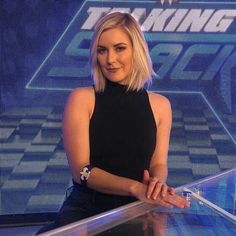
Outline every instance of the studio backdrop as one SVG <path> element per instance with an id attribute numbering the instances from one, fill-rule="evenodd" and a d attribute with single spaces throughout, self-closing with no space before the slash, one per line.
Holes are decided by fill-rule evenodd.
<path id="1" fill-rule="evenodd" d="M 56 212 L 63 201 L 66 189 L 71 185 L 71 177 L 62 141 L 61 122 L 64 105 L 70 91 L 77 87 L 91 86 L 93 83 L 90 72 L 89 57 L 89 47 L 94 26 L 99 18 L 112 11 L 130 12 L 140 24 L 147 40 L 156 75 L 153 79 L 152 86 L 148 89 L 169 97 L 172 105 L 173 119 L 168 163 L 169 167 L 168 184 L 177 186 L 236 167 L 236 1 L 195 1 L 181 0 L 171 4 L 158 1 L 137 1 L 53 0 L 1 0 L 0 5 L 0 73 L 0 139 L 1 215 L 43 212 Z"/>

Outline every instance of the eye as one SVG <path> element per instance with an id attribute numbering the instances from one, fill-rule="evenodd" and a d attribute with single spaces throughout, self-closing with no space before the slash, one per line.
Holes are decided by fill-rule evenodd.
<path id="1" fill-rule="evenodd" d="M 125 50 L 127 48 L 123 46 L 118 46 L 117 48 L 116 46 L 116 50 L 117 52 L 121 52 Z"/>
<path id="2" fill-rule="evenodd" d="M 97 51 L 98 54 L 104 54 L 106 50 L 105 48 L 98 48 Z"/>

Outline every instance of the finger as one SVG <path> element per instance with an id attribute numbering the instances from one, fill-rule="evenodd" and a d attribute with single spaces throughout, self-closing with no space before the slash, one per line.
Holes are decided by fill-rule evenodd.
<path id="1" fill-rule="evenodd" d="M 154 190 L 152 196 L 153 199 L 157 199 L 157 198 L 161 191 L 163 184 L 162 182 L 157 182 Z"/>
<path id="2" fill-rule="evenodd" d="M 178 205 L 179 204 L 183 207 L 181 208 L 186 208 L 190 206 L 190 202 L 188 201 L 184 198 L 178 195 L 174 195 L 176 196 L 176 201 L 178 201 Z"/>
<path id="3" fill-rule="evenodd" d="M 150 177 L 148 170 L 145 169 L 143 175 L 143 183 L 147 185 L 149 181 Z"/>
<path id="4" fill-rule="evenodd" d="M 181 208 L 185 208 L 189 207 L 190 204 L 189 203 L 186 199 L 183 198 L 178 195 L 174 194 L 176 195 L 173 195 L 167 194 L 165 198 L 162 200 L 164 200 L 170 204 L 171 204 L 177 207 Z"/>
<path id="5" fill-rule="evenodd" d="M 175 193 L 175 189 L 171 187 L 168 187 L 168 192 L 172 195 L 176 194 Z"/>
<path id="6" fill-rule="evenodd" d="M 150 198 L 153 192 L 157 182 L 157 178 L 155 177 L 151 178 L 150 178 L 147 192 L 147 198 Z"/>
<path id="7" fill-rule="evenodd" d="M 164 185 L 163 183 L 161 191 L 161 196 L 164 197 L 165 197 L 166 193 L 167 194 L 168 187 L 165 183 Z"/>
<path id="8" fill-rule="evenodd" d="M 167 208 L 171 208 L 169 209 L 173 208 L 173 205 L 161 199 L 158 199 L 157 204 L 161 206 Z"/>

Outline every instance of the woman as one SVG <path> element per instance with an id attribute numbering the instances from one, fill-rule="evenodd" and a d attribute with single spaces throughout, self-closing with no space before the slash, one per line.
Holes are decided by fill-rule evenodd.
<path id="1" fill-rule="evenodd" d="M 170 103 L 164 96 L 148 92 L 144 88 L 145 84 L 149 84 L 154 73 L 145 40 L 138 24 L 130 14 L 115 12 L 105 16 L 97 23 L 91 45 L 90 51 L 91 65 L 94 82 L 94 87 L 75 89 L 70 95 L 65 108 L 63 123 L 64 144 L 72 174 L 74 184 L 73 191 L 64 203 L 57 217 L 54 228 L 137 200 L 166 207 L 171 207 L 175 206 L 184 208 L 188 206 L 188 202 L 174 193 L 174 190 L 166 185 L 167 171 L 167 158 L 172 116 Z"/>

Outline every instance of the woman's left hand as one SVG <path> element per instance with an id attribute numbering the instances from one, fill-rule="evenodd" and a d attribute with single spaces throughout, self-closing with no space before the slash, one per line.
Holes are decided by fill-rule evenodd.
<path id="1" fill-rule="evenodd" d="M 155 200 L 158 196 L 159 195 L 163 196 L 164 198 L 167 192 L 173 195 L 174 195 L 175 192 L 174 188 L 167 186 L 168 185 L 157 177 L 150 177 L 148 170 L 144 170 L 143 183 L 147 185 L 148 185 L 147 192 L 146 194 L 147 198 L 151 198 Z"/>

